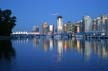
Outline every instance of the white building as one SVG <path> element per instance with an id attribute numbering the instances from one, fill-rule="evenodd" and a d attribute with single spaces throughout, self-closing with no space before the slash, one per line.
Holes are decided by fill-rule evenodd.
<path id="1" fill-rule="evenodd" d="M 63 25 L 62 16 L 58 16 L 57 19 L 57 32 L 60 33 L 63 31 Z"/>
<path id="2" fill-rule="evenodd" d="M 97 17 L 96 21 L 98 29 L 97 27 L 97 29 L 100 33 L 102 31 L 101 28 L 102 28 L 101 19 L 100 17 Z"/>
<path id="3" fill-rule="evenodd" d="M 101 25 L 102 23 L 101 27 L 102 26 L 101 30 L 103 31 L 101 32 L 106 32 L 107 28 L 107 22 L 106 24 L 107 16 L 106 15 L 102 15 L 101 18 Z"/>
<path id="4" fill-rule="evenodd" d="M 54 26 L 53 25 L 49 25 L 49 30 L 52 34 L 54 31 Z"/>
<path id="5" fill-rule="evenodd" d="M 92 20 L 90 16 L 84 16 L 83 21 L 85 30 L 84 28 L 85 33 L 86 32 L 88 32 L 92 31 Z"/>

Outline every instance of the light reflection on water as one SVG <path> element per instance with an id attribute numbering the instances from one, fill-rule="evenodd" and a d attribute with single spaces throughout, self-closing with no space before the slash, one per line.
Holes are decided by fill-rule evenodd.
<path id="1" fill-rule="evenodd" d="M 28 43 L 29 45 L 29 42 L 32 42 L 32 46 L 30 47 L 43 48 L 41 49 L 45 52 L 50 52 L 54 50 L 52 49 L 56 49 L 57 53 L 56 53 L 59 59 L 62 57 L 64 52 L 69 52 L 67 51 L 71 52 L 71 49 L 73 52 L 73 50 L 81 55 L 83 55 L 85 58 L 90 59 L 91 56 L 94 55 L 95 55 L 102 58 L 103 59 L 107 59 L 108 57 L 108 40 L 83 40 L 69 39 L 51 39 L 53 38 L 47 39 L 48 38 L 44 39 L 46 38 L 41 39 L 37 38 L 33 38 L 33 39 L 28 40 L 30 39 L 25 39 L 21 40 L 23 39 L 18 40 L 14 40 L 16 41 L 16 44 L 24 43 Z"/>
<path id="2" fill-rule="evenodd" d="M 67 39 L 63 39 L 41 38 L 34 38 L 32 39 L 22 39 L 12 40 L 12 43 L 14 48 L 16 52 L 16 54 L 15 65 L 14 63 L 12 64 L 16 66 L 13 68 L 16 69 L 25 68 L 34 69 L 46 69 L 46 70 L 50 69 L 54 69 L 58 70 L 65 69 L 65 70 L 70 69 L 80 69 L 84 70 L 88 68 L 89 69 L 103 69 L 107 70 L 108 60 L 108 41 L 107 39 L 103 40 L 85 40 Z M 0 62 L 1 63 L 1 60 Z M 0 64 L 1 65 L 3 64 Z"/>

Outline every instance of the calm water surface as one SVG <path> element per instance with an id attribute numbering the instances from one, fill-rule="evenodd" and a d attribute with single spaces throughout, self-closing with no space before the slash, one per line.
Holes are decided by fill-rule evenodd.
<path id="1" fill-rule="evenodd" d="M 77 71 L 86 70 L 84 71 L 90 70 L 90 71 L 94 70 L 107 71 L 108 69 L 108 40 L 84 40 L 66 39 L 54 39 L 48 38 L 50 39 L 44 38 L 35 38 L 31 39 L 26 39 L 8 40 L 0 40 L 0 71 L 25 71 L 41 71 L 39 70 L 46 71 L 48 70 L 53 71 L 51 70 L 58 71 L 72 71 L 79 70 Z"/>

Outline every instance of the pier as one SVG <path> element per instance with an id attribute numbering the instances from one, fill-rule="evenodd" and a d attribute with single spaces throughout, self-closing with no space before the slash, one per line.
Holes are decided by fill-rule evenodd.
<path id="1" fill-rule="evenodd" d="M 89 33 L 79 33 L 81 34 L 77 33 L 70 33 L 72 32 L 66 33 L 56 33 L 58 32 L 50 33 L 51 32 L 46 33 L 34 32 L 13 32 L 11 35 L 12 38 L 27 38 L 40 37 L 48 37 L 52 38 L 57 37 L 57 39 L 59 34 L 60 37 L 58 38 L 72 38 L 73 37 L 78 38 L 89 39 L 93 38 L 91 39 L 108 39 L 108 35 L 104 35 L 106 34 L 102 32 L 94 33 L 95 32 Z"/>

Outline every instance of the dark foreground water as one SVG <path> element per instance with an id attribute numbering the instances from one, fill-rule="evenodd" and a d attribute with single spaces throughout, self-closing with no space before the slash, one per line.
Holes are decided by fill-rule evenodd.
<path id="1" fill-rule="evenodd" d="M 48 39 L 43 38 L 39 39 L 38 38 L 34 38 L 32 39 L 26 39 L 8 40 L 0 40 L 0 71 L 53 71 L 51 70 L 58 71 L 85 71 L 91 70 L 89 71 L 108 71 L 108 40 L 84 40 L 66 39 Z"/>

